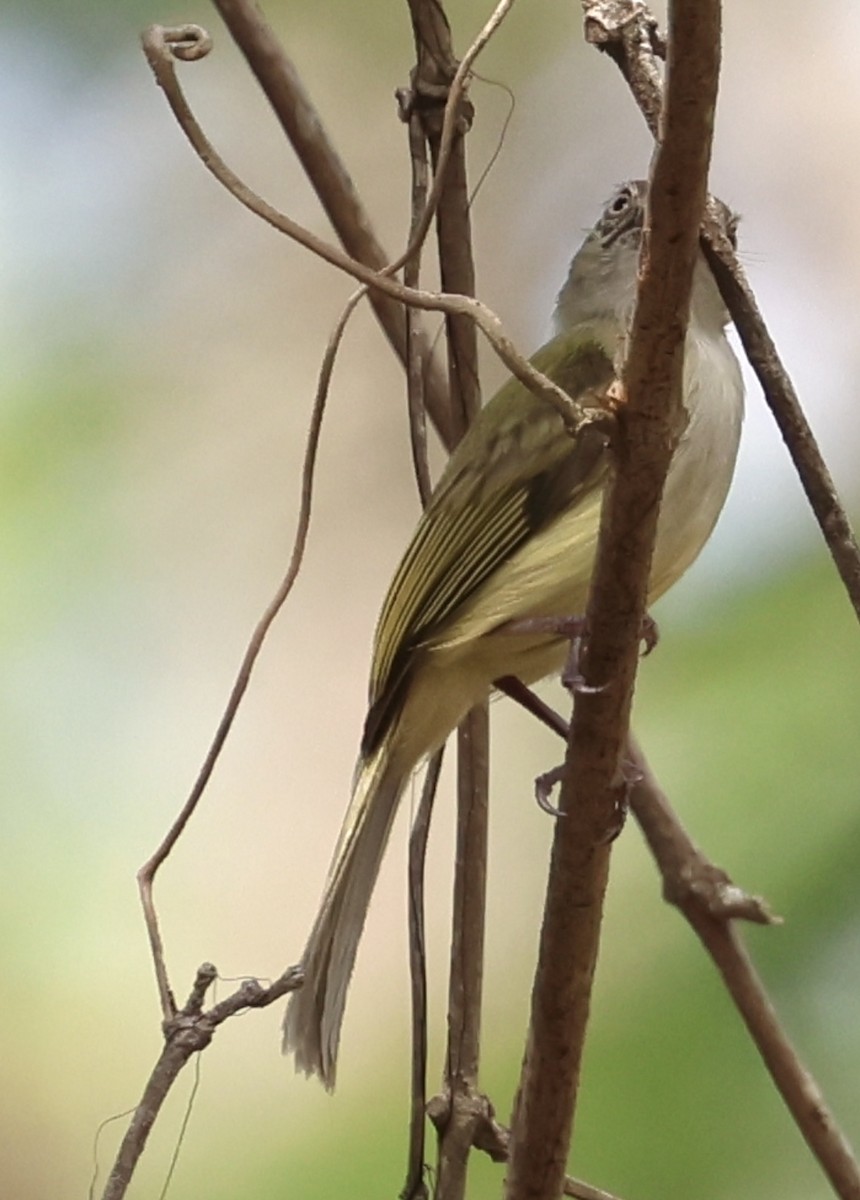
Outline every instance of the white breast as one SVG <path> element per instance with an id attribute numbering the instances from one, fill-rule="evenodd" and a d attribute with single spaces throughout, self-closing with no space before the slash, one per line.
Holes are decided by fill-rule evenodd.
<path id="1" fill-rule="evenodd" d="M 712 328 L 705 338 L 695 325 L 688 332 L 685 360 L 685 400 L 690 420 L 675 454 L 667 481 L 660 517 L 651 579 L 650 600 L 654 600 L 676 581 L 697 557 L 711 533 L 722 509 L 731 483 L 738 450 L 743 412 L 743 387 L 737 360 L 722 330 L 715 336 Z"/>

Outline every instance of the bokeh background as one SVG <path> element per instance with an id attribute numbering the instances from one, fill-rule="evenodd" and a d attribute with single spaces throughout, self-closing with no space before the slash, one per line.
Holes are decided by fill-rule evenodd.
<path id="1" fill-rule="evenodd" d="M 274 234 L 222 193 L 187 148 L 145 66 L 136 37 L 146 23 L 200 20 L 215 33 L 216 53 L 181 73 L 198 114 L 230 164 L 276 204 L 323 235 L 329 230 L 273 120 L 211 7 L 198 0 L 6 0 L 0 20 L 0 391 L 3 582 L 0 1042 L 0 1195 L 18 1200 L 85 1197 L 96 1161 L 103 1181 L 124 1123 L 99 1124 L 134 1105 L 159 1048 L 158 1008 L 134 879 L 187 793 L 214 729 L 250 630 L 282 573 L 297 511 L 300 453 L 321 352 L 351 283 Z M 737 485 L 703 559 L 658 611 L 664 641 L 642 669 L 635 723 L 657 771 L 696 839 L 745 886 L 766 894 L 786 924 L 747 937 L 786 1024 L 854 1141 L 860 1141 L 860 760 L 857 628 L 769 416 L 753 382 Z M 379 599 L 418 511 L 406 453 L 402 378 L 371 318 L 357 315 L 335 373 L 305 572 L 271 637 L 206 800 L 159 880 L 157 893 L 172 978 L 183 995 L 199 962 L 212 959 L 225 977 L 276 974 L 300 954 L 341 818 L 362 718 L 369 643 Z M 632 823 L 617 844 L 572 1170 L 633 1200 L 714 1200 L 741 1195 L 798 1200 L 829 1194 L 692 935 L 661 902 L 656 874 Z M 858 512 L 860 234 L 856 217 L 860 8 L 846 0 L 811 11 L 801 0 L 726 4 L 724 65 L 712 183 L 742 213 L 741 244 L 748 271 L 847 503 Z M 395 1194 L 402 1182 L 408 1109 L 403 818 L 396 828 L 358 962 L 335 1098 L 295 1075 L 278 1051 L 280 1010 L 252 1014 L 225 1026 L 202 1062 L 197 1097 L 169 1194 L 176 1200 Z M 478 66 L 517 97 L 502 151 L 474 205 L 480 291 L 525 350 L 541 344 L 569 256 L 617 180 L 647 171 L 650 140 L 614 67 L 582 45 L 577 4 L 521 0 Z M 395 0 L 272 0 L 267 6 L 392 253 L 407 226 L 406 142 L 392 100 L 412 64 L 406 5 Z M 501 702 L 496 706 L 484 1082 L 505 1117 L 520 1058 L 551 825 L 531 801 L 531 779 L 559 755 L 550 737 Z M 453 820 L 446 786 L 430 848 L 431 1081 L 441 1074 Z M 131 1195 L 159 1196 L 193 1082 L 190 1070 L 160 1119 Z M 478 81 L 470 154 L 474 179 L 496 150 L 509 102 L 503 89 Z M 491 6 L 452 0 L 447 7 L 462 49 Z M 501 1169 L 476 1158 L 471 1195 L 498 1195 Z M 502 373 L 486 356 L 487 393 Z"/>

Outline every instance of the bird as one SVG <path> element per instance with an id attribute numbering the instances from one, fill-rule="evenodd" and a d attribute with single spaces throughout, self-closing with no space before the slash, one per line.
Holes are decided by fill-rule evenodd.
<path id="1" fill-rule="evenodd" d="M 305 982 L 289 999 L 283 1026 L 283 1050 L 294 1054 L 296 1070 L 319 1077 L 328 1091 L 335 1087 L 338 1051 L 348 988 L 370 900 L 400 797 L 417 766 L 441 745 L 471 708 L 489 698 L 495 681 L 512 676 L 529 685 L 563 668 L 570 648 L 564 636 L 548 632 L 510 633 L 511 623 L 537 617 L 567 617 L 584 612 L 596 548 L 601 507 L 613 464 L 608 438 L 572 436 L 555 408 L 511 377 L 479 413 L 445 466 L 393 577 L 379 615 L 373 644 L 368 707 L 353 787 L 316 916 L 301 960 Z M 738 452 L 744 401 L 740 367 L 725 335 L 729 318 L 713 276 L 699 250 L 694 270 L 689 321 L 684 350 L 683 397 L 687 421 L 671 461 L 663 497 L 648 588 L 649 606 L 685 573 L 708 540 L 726 500 Z M 631 181 L 618 186 L 574 257 L 556 302 L 553 338 L 530 359 L 574 400 L 590 407 L 603 405 L 617 380 L 636 299 L 638 260 L 647 204 L 647 182 Z M 716 202 L 722 227 L 734 242 L 737 219 L 722 202 Z"/>

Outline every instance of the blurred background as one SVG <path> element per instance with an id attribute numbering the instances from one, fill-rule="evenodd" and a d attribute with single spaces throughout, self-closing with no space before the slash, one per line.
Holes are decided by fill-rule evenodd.
<path id="1" fill-rule="evenodd" d="M 144 0 L 6 0 L 0 43 L 0 354 L 3 764 L 0 1194 L 18 1200 L 85 1197 L 96 1161 L 103 1180 L 126 1122 L 98 1125 L 135 1104 L 160 1047 L 158 1006 L 134 878 L 185 798 L 217 722 L 250 631 L 281 576 L 294 530 L 302 447 L 318 366 L 331 327 L 352 285 L 243 211 L 196 162 L 148 73 L 136 37 L 146 23 L 199 20 L 214 32 L 216 53 L 180 72 L 198 116 L 230 164 L 271 201 L 319 233 L 330 232 L 265 103 L 209 4 Z M 857 627 L 754 381 L 736 483 L 719 529 L 698 565 L 657 612 L 664 640 L 641 672 L 635 724 L 657 773 L 697 841 L 742 884 L 767 896 L 786 924 L 745 933 L 785 1023 L 854 1141 L 860 1143 L 860 842 Z M 214 960 L 223 976 L 274 976 L 300 955 L 342 815 L 362 721 L 370 638 L 379 601 L 418 511 L 406 450 L 402 376 L 369 315 L 358 313 L 339 358 L 322 446 L 311 538 L 302 578 L 271 636 L 206 799 L 158 881 L 157 894 L 172 981 L 183 996 L 200 961 Z M 690 931 L 660 900 L 658 878 L 632 822 L 617 842 L 572 1171 L 631 1200 L 804 1199 L 829 1194 Z M 808 4 L 726 4 L 724 66 L 711 185 L 743 215 L 740 247 L 754 287 L 849 508 L 860 509 L 857 164 L 860 116 L 855 54 L 860 8 L 842 0 L 810 20 Z M 280 1007 L 229 1022 L 204 1057 L 196 1100 L 170 1191 L 173 1200 L 395 1194 L 403 1182 L 407 1113 L 406 812 L 396 828 L 359 957 L 333 1099 L 279 1056 Z M 617 181 L 647 172 L 650 140 L 615 67 L 582 44 L 578 4 L 535 0 L 518 5 L 478 64 L 482 76 L 511 88 L 517 101 L 501 152 L 473 207 L 480 292 L 525 351 L 541 344 L 569 257 Z M 406 139 L 392 100 L 413 62 L 406 4 L 392 0 L 266 3 L 392 255 L 403 244 L 409 211 Z M 551 827 L 532 801 L 532 778 L 559 758 L 553 739 L 501 701 L 496 707 L 483 1082 L 506 1119 L 519 1065 Z M 431 1084 L 441 1077 L 453 818 L 448 784 L 438 805 L 430 858 Z M 161 1116 L 130 1195 L 159 1196 L 193 1082 L 190 1070 Z M 504 89 L 479 81 L 469 150 L 474 180 L 496 150 L 510 102 Z M 446 7 L 463 50 L 492 6 L 453 0 Z M 475 1157 L 471 1196 L 498 1195 L 502 1170 Z M 503 374 L 486 355 L 486 395 Z"/>

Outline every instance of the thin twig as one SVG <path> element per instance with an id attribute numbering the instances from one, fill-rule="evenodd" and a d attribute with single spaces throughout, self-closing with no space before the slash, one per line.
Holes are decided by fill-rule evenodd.
<path id="1" fill-rule="evenodd" d="M 406 307 L 407 347 L 407 399 L 413 468 L 422 508 L 428 504 L 432 491 L 428 455 L 426 409 L 426 361 L 424 353 L 428 340 L 422 336 L 419 313 L 410 306 Z M 428 186 L 428 167 L 426 141 L 420 119 L 414 110 L 408 117 L 407 127 L 412 175 L 412 205 L 409 241 L 410 245 L 417 242 L 416 234 L 426 205 Z M 404 284 L 409 287 L 419 287 L 421 258 L 420 243 L 404 265 Z M 450 422 L 448 411 L 449 399 L 445 399 L 446 424 Z"/>
<path id="2" fill-rule="evenodd" d="M 628 397 L 619 414 L 615 445 L 617 468 L 603 504 L 599 542 L 587 609 L 587 637 L 581 671 L 594 690 L 576 697 L 560 800 L 561 817 L 556 823 L 526 1050 L 514 1113 L 506 1194 L 508 1200 L 556 1196 L 561 1190 L 573 1125 L 612 839 L 617 822 L 621 758 L 628 728 L 639 641 L 662 489 L 681 427 L 683 351 L 698 231 L 704 206 L 719 64 L 720 9 L 717 0 L 674 0 L 670 7 L 669 73 L 660 144 L 653 165 L 636 307 L 622 380 Z"/>
<path id="3" fill-rule="evenodd" d="M 217 971 L 210 963 L 199 967 L 189 1002 L 165 1024 L 165 1044 L 148 1080 L 142 1096 L 121 1144 L 103 1193 L 103 1200 L 123 1200 L 153 1125 L 175 1080 L 192 1055 L 204 1049 L 211 1041 L 218 1026 L 230 1017 L 251 1007 L 266 1007 L 301 985 L 302 975 L 299 967 L 290 967 L 273 983 L 265 987 L 256 980 L 246 980 L 238 990 L 215 1005 L 207 1013 L 201 1010 L 202 998 L 217 976 Z"/>
<path id="4" fill-rule="evenodd" d="M 444 292 L 475 296 L 475 271 L 471 241 L 471 229 L 464 136 L 465 129 L 459 129 L 445 168 L 441 162 L 445 143 L 436 132 L 433 120 L 426 120 L 426 127 L 434 168 L 434 179 L 438 181 L 441 168 L 447 171 L 439 204 L 436 222 L 441 286 Z M 455 423 L 455 434 L 461 438 L 481 408 L 477 350 L 477 335 L 474 321 L 463 314 L 447 312 L 445 316 L 451 413 Z"/>
<path id="5" fill-rule="evenodd" d="M 504 116 L 495 141 L 495 145 L 488 159 L 481 169 L 478 177 L 471 189 L 469 197 L 469 205 L 471 209 L 494 168 L 503 148 L 516 106 L 516 96 L 512 89 L 502 82 L 473 72 L 473 78 L 489 87 L 498 89 L 504 93 L 508 101 L 508 107 Z"/>
<path id="6" fill-rule="evenodd" d="M 443 747 L 429 761 L 420 802 L 411 830 L 409 844 L 409 953 L 412 1029 L 411 1098 L 406 1180 L 401 1193 L 401 1200 L 427 1200 L 428 1191 L 425 1179 L 426 1112 L 427 1090 L 427 997 L 424 886 L 424 872 L 431 817 L 443 756 Z M 428 343 L 420 334 L 420 314 L 411 307 L 406 307 L 407 344 L 407 398 L 413 467 L 422 508 L 428 504 L 432 491 L 428 454 L 425 397 L 425 362 L 422 349 Z M 428 169 L 426 140 L 418 114 L 413 111 L 406 117 L 412 176 L 409 243 L 417 246 L 404 265 L 404 284 L 415 288 L 420 284 L 421 246 L 416 236 L 427 203 Z"/>
<path id="7" fill-rule="evenodd" d="M 476 183 L 471 187 L 468 200 L 468 206 L 471 211 L 478 196 L 491 173 L 501 153 L 510 123 L 513 117 L 516 105 L 515 95 L 505 84 L 473 72 L 472 77 L 488 86 L 497 88 L 504 92 L 508 100 L 508 107 L 497 136 L 495 146 L 489 158 L 482 168 Z M 412 260 L 404 266 L 404 282 L 408 286 L 419 286 L 409 279 L 408 272 Z M 405 105 L 409 104 L 412 96 L 411 92 L 398 93 Z M 432 354 L 438 341 L 438 331 L 430 341 L 430 353 Z M 414 108 L 410 120 L 412 125 L 419 127 L 420 123 Z M 414 312 L 413 308 L 407 306 L 407 323 Z M 427 344 L 426 340 L 421 343 L 422 353 L 427 353 Z M 452 449 L 452 445 L 442 439 L 448 450 Z"/>
<path id="8" fill-rule="evenodd" d="M 440 145 L 441 152 L 425 211 L 411 233 L 408 246 L 395 262 L 390 263 L 373 233 L 371 223 L 343 163 L 333 147 L 294 66 L 254 0 L 213 0 L 238 47 L 240 48 L 285 131 L 345 249 L 354 258 L 379 272 L 394 273 L 421 248 L 438 205 L 461 99 L 467 87 L 472 65 L 512 7 L 513 0 L 501 0 L 465 53 L 449 85 Z M 426 341 L 422 339 L 421 352 L 428 365 L 424 384 L 427 406 L 446 446 L 451 449 L 458 439 L 447 424 L 448 397 L 442 380 L 435 368 Z M 370 299 L 387 337 L 404 364 L 408 361 L 409 326 L 404 333 L 403 312 L 392 304 L 389 296 L 373 291 Z"/>
<path id="9" fill-rule="evenodd" d="M 717 223 L 706 220 L 701 239 L 702 248 L 785 443 L 856 615 L 860 618 L 860 547 L 793 385 L 766 326 L 744 272 L 727 238 L 721 234 Z M 653 134 L 657 134 L 656 114 L 661 110 L 662 85 L 655 59 L 661 55 L 662 44 L 656 20 L 640 0 L 583 0 L 587 39 L 611 56 L 621 70 Z"/>
<path id="10" fill-rule="evenodd" d="M 395 269 L 404 263 L 423 243 L 446 186 L 446 171 L 457 141 L 457 123 L 462 120 L 461 103 L 464 97 L 474 62 L 496 32 L 513 6 L 514 0 L 499 0 L 494 10 L 474 39 L 458 64 L 454 61 L 449 30 L 440 1 L 408 0 L 413 18 L 413 26 L 418 45 L 419 61 L 415 84 L 418 95 L 432 95 L 438 89 L 437 96 L 444 100 L 442 124 L 434 137 L 438 153 L 434 161 L 434 179 L 422 218 L 412 232 L 409 245 L 397 261 Z M 430 63 L 437 69 L 433 78 L 422 78 Z M 449 85 L 447 75 L 456 64 Z M 428 38 L 433 38 L 432 49 Z"/>
<path id="11" fill-rule="evenodd" d="M 505 333 L 499 318 L 485 305 L 472 297 L 407 288 L 384 274 L 373 270 L 331 245 L 274 208 L 245 185 L 224 162 L 209 142 L 189 108 L 176 77 L 170 46 L 171 30 L 152 25 L 142 36 L 142 45 L 157 81 L 164 91 L 174 115 L 199 158 L 221 184 L 245 207 L 319 257 L 363 283 L 403 303 L 427 310 L 466 315 L 474 321 L 512 374 L 530 390 L 554 406 L 574 435 L 590 424 L 602 423 L 602 418 L 576 404 L 549 378 L 537 370 L 519 353 Z"/>
<path id="12" fill-rule="evenodd" d="M 448 1032 L 443 1101 L 447 1118 L 439 1128 L 437 1200 L 460 1200 L 465 1195 L 466 1168 L 478 1114 L 483 1112 L 487 1102 L 477 1092 L 485 925 L 489 771 L 489 723 L 486 705 L 470 712 L 458 730 L 457 828 L 448 1007 Z M 463 95 L 472 63 L 512 5 L 509 0 L 500 3 L 459 65 L 455 61 L 448 22 L 440 0 L 409 0 L 417 56 L 411 108 L 417 112 L 431 155 L 435 175 L 428 203 L 413 241 L 419 242 L 435 209 L 441 283 L 446 292 L 473 297 L 475 285 L 464 138 L 471 123 L 471 106 Z M 476 324 L 462 314 L 446 313 L 450 414 L 455 437 L 461 437 L 480 409 Z"/>
<path id="13" fill-rule="evenodd" d="M 511 9 L 514 0 L 501 0 L 458 64 L 454 58 L 449 26 L 441 4 L 424 0 L 409 0 L 418 61 L 413 75 L 414 90 L 410 98 L 410 109 L 417 113 L 431 151 L 434 171 L 433 183 L 426 207 L 404 257 L 422 240 L 432 216 L 436 215 L 442 290 L 474 296 L 475 287 L 469 212 L 470 202 L 466 180 L 464 137 L 471 125 L 472 107 L 465 94 L 473 63 Z M 446 314 L 451 414 L 458 423 L 454 433 L 460 438 L 480 407 L 474 323 L 458 314 Z M 439 122 L 439 103 L 445 102 Z"/>
<path id="14" fill-rule="evenodd" d="M 429 760 L 421 798 L 411 829 L 409 843 L 409 950 L 412 1015 L 412 1066 L 409 1147 L 406 1182 L 401 1193 L 401 1200 L 426 1200 L 427 1190 L 424 1178 L 425 1164 L 426 1077 L 427 1045 L 426 958 L 424 896 L 424 875 L 427 844 L 432 813 L 443 757 L 442 748 Z"/>
<path id="15" fill-rule="evenodd" d="M 293 63 L 254 0 L 213 0 L 233 39 L 244 56 L 290 142 L 343 247 L 355 259 L 380 272 L 390 261 L 375 234 L 369 217 L 342 160 L 331 143 L 320 114 L 314 106 Z M 403 306 L 381 291 L 373 291 L 368 297 L 384 333 L 403 364 L 407 362 L 407 337 Z M 446 427 L 447 385 L 440 369 L 432 360 L 426 340 L 422 344 L 422 356 L 427 362 L 425 385 L 427 407 L 442 439 L 449 448 L 453 445 L 453 433 Z"/>
<path id="16" fill-rule="evenodd" d="M 478 1091 L 478 1081 L 486 903 L 488 807 L 488 710 L 486 705 L 472 710 L 458 728 L 457 822 L 448 1003 L 448 1031 L 443 1094 L 432 1099 L 427 1110 L 439 1133 L 437 1200 L 461 1200 L 465 1194 L 467 1161 L 476 1128 L 489 1109 L 489 1101 Z"/>
<path id="17" fill-rule="evenodd" d="M 187 800 L 154 854 L 139 870 L 137 878 L 153 959 L 163 1018 L 169 1021 L 175 1014 L 175 1004 L 169 980 L 153 895 L 154 877 L 176 843 L 196 808 L 211 776 L 248 685 L 254 666 L 270 627 L 294 585 L 303 559 L 310 523 L 316 458 L 329 385 L 337 351 L 350 315 L 365 292 L 361 289 L 353 295 L 344 310 L 329 340 L 322 363 L 307 436 L 301 482 L 300 506 L 293 546 L 284 578 L 256 626 L 245 652 L 223 713 L 208 751 Z"/>
<path id="18" fill-rule="evenodd" d="M 307 532 L 307 524 L 302 528 L 301 519 L 309 520 L 309 508 L 300 520 L 293 559 L 284 582 L 258 624 L 245 655 L 225 712 L 205 761 L 189 797 L 162 843 L 138 873 L 139 888 L 152 951 L 163 1014 L 166 1020 L 175 1010 L 175 1002 L 170 989 L 164 954 L 152 892 L 153 877 L 182 833 L 208 782 L 247 686 L 253 666 L 270 626 L 291 588 L 299 568 Z M 173 57 L 186 62 L 198 61 L 211 51 L 211 40 L 204 29 L 191 24 L 171 29 L 154 26 L 144 32 L 142 40 L 146 54 L 160 84 L 173 99 L 171 104 L 182 125 L 184 117 L 190 124 L 182 126 L 193 140 L 192 131 L 199 137 L 199 146 L 209 146 L 179 89 L 173 68 Z M 367 285 L 350 299 L 328 351 L 324 367 L 325 383 L 317 397 L 323 406 L 335 354 L 348 318 L 357 303 L 367 292 Z M 447 120 L 442 150 L 447 158 L 454 135 L 453 120 Z M 470 49 L 470 61 L 474 60 L 489 35 L 484 30 Z M 209 148 L 211 155 L 198 151 L 211 168 L 218 156 Z M 417 253 L 423 234 L 414 234 L 411 251 Z M 457 89 L 465 88 L 466 71 L 457 76 Z M 308 446 L 318 440 L 319 424 L 312 430 Z M 389 273 L 397 269 L 399 262 L 384 268 Z M 446 107 L 446 116 L 455 107 L 453 103 Z M 238 5 L 247 16 L 248 5 Z M 420 230 L 423 216 L 415 221 Z M 441 192 L 436 188 L 434 204 Z M 264 38 L 271 32 L 263 29 Z"/>
<path id="19" fill-rule="evenodd" d="M 860 621 L 860 548 L 831 476 L 793 385 L 764 322 L 749 284 L 730 244 L 709 225 L 708 236 L 702 238 L 704 252 L 734 322 L 748 359 L 758 378 L 768 404 L 776 421 L 855 613 Z"/>

